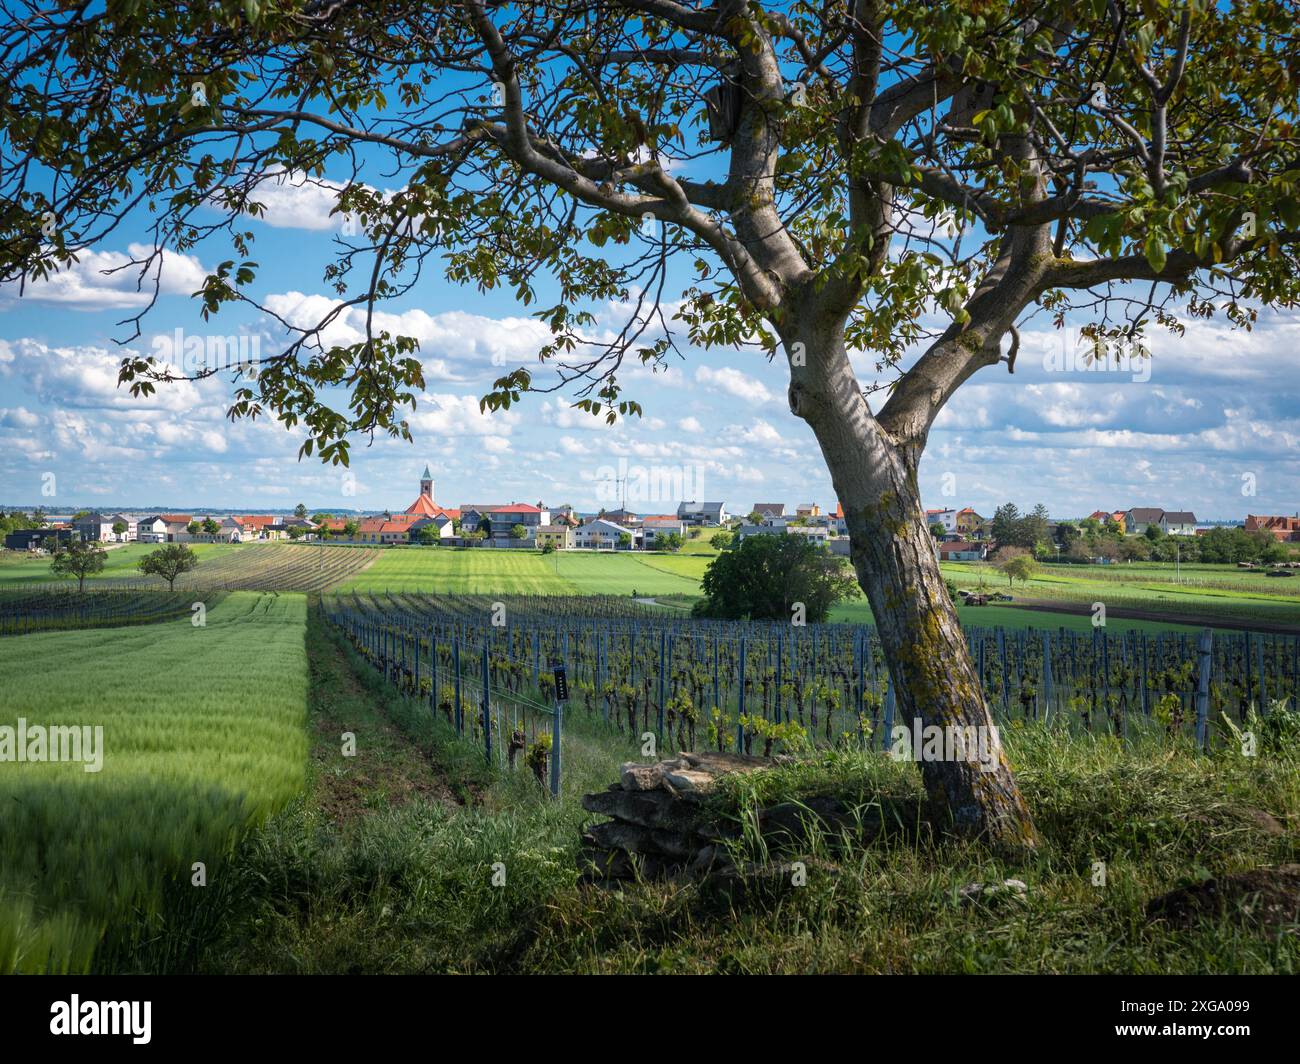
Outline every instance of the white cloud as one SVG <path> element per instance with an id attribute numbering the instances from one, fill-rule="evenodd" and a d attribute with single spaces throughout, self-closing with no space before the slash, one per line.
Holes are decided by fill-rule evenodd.
<path id="1" fill-rule="evenodd" d="M 714 369 L 706 365 L 700 365 L 696 371 L 696 379 L 698 383 L 715 388 L 751 403 L 768 403 L 774 401 L 775 396 L 761 381 L 738 370 L 730 367 Z"/>
<path id="2" fill-rule="evenodd" d="M 127 253 L 116 251 L 81 251 L 77 262 L 44 279 L 28 280 L 22 291 L 21 301 L 53 304 L 80 310 L 127 309 L 145 307 L 153 297 L 155 282 L 163 295 L 190 295 L 202 286 L 207 271 L 195 256 L 165 250 L 141 273 L 141 264 L 155 251 L 150 245 L 131 243 Z M 12 282 L 0 288 L 4 302 L 19 301 L 19 284 Z"/>

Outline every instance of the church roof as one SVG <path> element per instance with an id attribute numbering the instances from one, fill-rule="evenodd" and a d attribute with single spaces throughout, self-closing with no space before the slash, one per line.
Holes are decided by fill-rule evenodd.
<path id="1" fill-rule="evenodd" d="M 419 514 L 424 516 L 433 517 L 437 516 L 443 512 L 441 508 L 435 505 L 427 495 L 421 494 L 411 505 L 406 508 L 405 512 L 409 514 Z"/>

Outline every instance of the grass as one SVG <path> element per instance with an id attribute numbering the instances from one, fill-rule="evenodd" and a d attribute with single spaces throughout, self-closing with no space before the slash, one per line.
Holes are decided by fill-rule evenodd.
<path id="1" fill-rule="evenodd" d="M 1222 873 L 1297 860 L 1300 855 L 1300 777 L 1294 751 L 1248 759 L 1229 754 L 1206 757 L 1164 741 L 1124 745 L 1104 736 L 1070 736 L 1036 724 L 1007 728 L 1008 750 L 1044 841 L 1036 856 L 1011 864 L 980 846 L 918 838 L 868 846 L 815 840 L 797 854 L 810 868 L 807 887 L 777 881 L 769 890 L 733 899 L 698 884 L 631 883 L 617 889 L 586 888 L 575 881 L 583 792 L 607 786 L 626 751 L 575 712 L 565 733 L 565 795 L 550 801 L 527 773 L 490 774 L 481 756 L 418 703 L 400 700 L 342 642 L 313 622 L 312 757 L 308 792 L 243 841 L 231 866 L 228 893 L 207 896 L 214 908 L 201 922 L 209 933 L 189 970 L 316 973 L 539 972 L 1210 972 L 1295 973 L 1300 970 L 1300 938 L 1230 917 L 1209 918 L 1189 932 L 1147 922 L 1143 910 L 1151 896 Z M 739 818 L 754 805 L 832 793 L 857 804 L 920 794 L 915 767 L 873 754 L 839 752 L 751 776 L 728 787 L 717 804 Z M 427 771 L 424 787 L 387 784 L 339 760 L 336 729 L 352 721 L 362 750 L 374 742 L 402 778 Z M 1012 876 L 1029 884 L 1025 900 L 961 901 L 960 887 Z M 350 775 L 366 800 L 336 802 L 339 775 Z M 1105 862 L 1105 886 L 1095 885 L 1097 861 Z M 505 870 L 505 885 L 493 885 L 494 868 Z"/>
<path id="2" fill-rule="evenodd" d="M 38 584 L 61 582 L 50 571 L 50 557 L 41 555 L 29 556 L 26 552 L 0 551 L 0 586 Z M 104 570 L 88 578 L 88 582 L 110 579 L 124 579 L 144 583 L 147 578 L 141 576 L 135 568 L 139 560 L 158 546 L 150 544 L 129 543 L 108 548 Z M 212 563 L 239 550 L 239 546 L 220 544 L 190 544 L 191 548 L 199 555 L 201 563 Z M 75 587 L 75 580 L 65 579 L 61 581 Z"/>
<path id="3" fill-rule="evenodd" d="M 0 688 L 6 692 L 3 724 L 67 724 L 103 726 L 103 771 L 87 774 L 79 764 L 0 762 L 0 971 L 87 971 L 99 952 L 130 951 L 137 937 L 150 935 L 169 896 L 181 894 L 181 905 L 199 909 L 197 888 L 189 886 L 193 862 L 206 863 L 209 883 L 220 882 L 220 867 L 239 836 L 302 790 L 306 748 L 303 726 L 307 680 L 304 651 L 305 597 L 231 593 L 207 613 L 205 627 L 194 627 L 189 617 L 136 628 L 63 632 L 14 637 L 0 641 Z"/>
<path id="4" fill-rule="evenodd" d="M 698 583 L 709 558 L 702 556 L 685 558 L 649 553 L 556 552 L 550 555 L 524 550 L 437 547 L 388 550 L 381 552 L 372 565 L 339 585 L 340 591 L 413 591 L 482 594 L 511 593 L 545 595 L 595 594 L 630 594 L 634 590 L 643 595 L 682 593 L 698 594 Z"/>

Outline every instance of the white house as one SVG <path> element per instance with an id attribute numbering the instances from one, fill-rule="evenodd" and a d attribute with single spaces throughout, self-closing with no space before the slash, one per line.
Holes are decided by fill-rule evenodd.
<path id="1" fill-rule="evenodd" d="M 1193 512 L 1174 511 L 1164 511 L 1160 519 L 1159 524 L 1162 530 L 1171 535 L 1195 536 L 1196 532 L 1197 519 Z"/>
<path id="2" fill-rule="evenodd" d="M 929 509 L 926 513 L 926 526 L 932 526 L 939 523 L 947 533 L 953 533 L 957 531 L 958 511 L 954 509 Z"/>
<path id="3" fill-rule="evenodd" d="M 579 548 L 602 550 L 615 550 L 621 547 L 620 540 L 622 536 L 627 535 L 629 539 L 626 547 L 621 549 L 631 549 L 634 535 L 631 529 L 605 519 L 599 518 L 574 530 L 574 545 Z"/>
<path id="4" fill-rule="evenodd" d="M 644 549 L 655 549 L 655 539 L 675 533 L 685 539 L 687 525 L 684 521 L 664 515 L 647 517 L 643 520 L 641 528 L 641 536 Z"/>

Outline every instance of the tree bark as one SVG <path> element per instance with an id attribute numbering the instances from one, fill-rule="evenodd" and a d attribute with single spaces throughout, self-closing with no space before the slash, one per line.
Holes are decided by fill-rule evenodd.
<path id="1" fill-rule="evenodd" d="M 924 442 L 892 440 L 872 415 L 848 361 L 838 329 L 811 344 L 806 366 L 792 366 L 790 408 L 811 425 L 825 458 L 848 526 L 852 563 L 875 617 L 896 699 L 897 721 L 912 730 L 918 718 L 923 727 L 981 729 L 968 735 L 984 736 L 991 757 L 989 769 L 966 757 L 922 761 L 920 767 L 935 823 L 960 836 L 984 839 L 1004 850 L 1021 851 L 1036 846 L 1036 831 L 999 740 L 951 600 L 943 580 L 919 495 L 916 465 Z"/>

